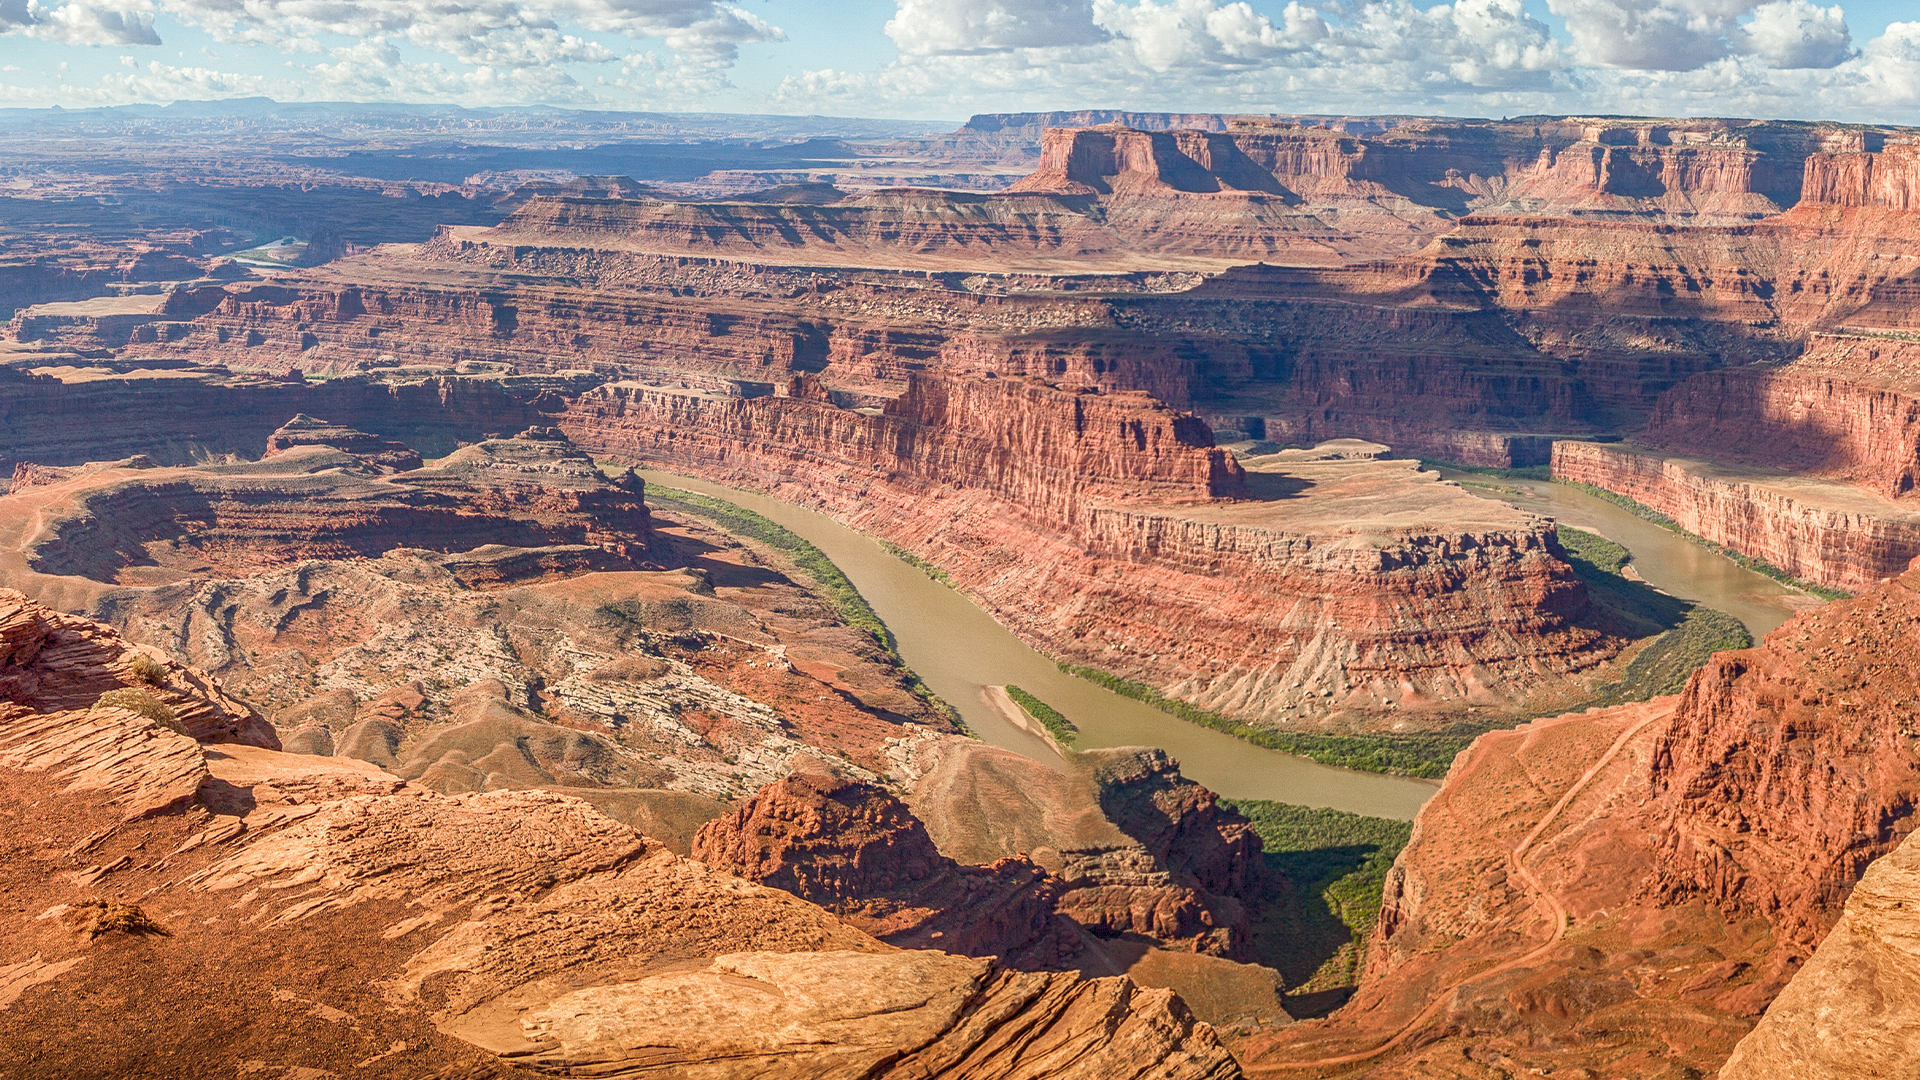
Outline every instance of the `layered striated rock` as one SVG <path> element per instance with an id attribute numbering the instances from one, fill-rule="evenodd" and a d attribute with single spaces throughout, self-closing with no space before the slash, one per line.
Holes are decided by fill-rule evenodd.
<path id="1" fill-rule="evenodd" d="M 576 800 L 544 791 L 441 795 L 362 763 L 234 745 L 203 748 L 124 709 L 45 712 L 30 694 L 0 715 L 0 783 L 9 833 L 42 853 L 0 869 L 7 895 L 45 918 L 12 920 L 0 941 L 0 1037 L 21 1048 L 23 1077 L 159 1068 L 366 1071 L 401 1077 L 575 1074 L 584 1068 L 636 1076 L 750 1076 L 1157 1077 L 1228 1080 L 1239 1072 L 1219 1040 L 1167 991 L 1140 990 L 1125 979 L 1007 971 L 988 961 L 891 948 L 791 894 L 750 884 L 682 858 Z M 20 618 L 7 616 L 10 668 L 44 663 L 21 653 Z M 232 971 L 252 971 L 273 993 L 235 986 Z"/>
<path id="2" fill-rule="evenodd" d="M 1882 207 L 1898 210 L 1920 209 L 1920 145 L 1886 145 L 1873 152 L 1837 153 L 1813 155 L 1807 159 L 1802 195 L 1804 204 L 1846 207 Z"/>
<path id="3" fill-rule="evenodd" d="M 937 851 L 920 820 L 882 787 L 827 775 L 798 773 L 763 789 L 741 807 L 700 827 L 691 855 L 710 866 L 795 895 L 822 906 L 883 941 L 908 948 L 930 948 L 967 956 L 999 956 L 1018 968 L 1057 968 L 1081 950 L 1071 930 L 1057 923 L 1054 912 L 1064 884 L 1021 855 L 1008 856 L 983 866 L 964 866 Z"/>
<path id="4" fill-rule="evenodd" d="M 1259 894 L 1261 867 L 1259 841 L 1243 817 L 1218 807 L 1211 792 L 1185 779 L 1163 752 L 1126 749 L 1093 751 L 1073 757 L 1065 774 L 1003 750 L 953 739 L 918 741 L 906 749 L 902 768 L 912 782 L 906 800 L 943 855 L 966 863 L 989 864 L 1016 857 L 1030 858 L 1061 880 L 1058 910 L 1101 938 L 1147 940 L 1160 947 L 1241 960 L 1251 959 L 1246 901 Z"/>
<path id="5" fill-rule="evenodd" d="M 269 435 L 263 457 L 270 457 L 302 446 L 323 446 L 349 454 L 365 464 L 395 472 L 419 468 L 424 463 L 419 452 L 406 444 L 317 419 L 301 413 Z"/>
<path id="6" fill-rule="evenodd" d="M 1920 983 L 1916 982 L 1914 906 L 1920 895 L 1920 870 L 1913 845 L 1905 844 L 1873 863 L 1853 890 L 1839 919 L 1812 957 L 1771 1004 L 1757 1026 L 1736 1047 L 1718 1075 L 1726 1080 L 1753 1080 L 1788 1075 L 1809 1080 L 1882 1080 L 1907 1075 L 1920 1057 L 1920 1034 L 1912 1020 L 1920 1003 Z"/>
<path id="7" fill-rule="evenodd" d="M 157 584 L 195 574 L 239 575 L 309 559 L 376 557 L 395 548 L 416 547 L 446 554 L 446 567 L 465 583 L 492 583 L 549 573 L 636 567 L 645 559 L 650 533 L 639 481 L 629 476 L 620 484 L 602 477 L 590 459 L 549 428 L 537 427 L 516 438 L 490 440 L 459 450 L 429 467 L 387 476 L 391 469 L 317 441 L 247 464 L 169 470 L 137 463 L 38 488 L 28 496 L 47 524 L 21 551 L 28 567 L 39 574 L 135 584 Z"/>
<path id="8" fill-rule="evenodd" d="M 1843 591 L 1859 591 L 1904 570 L 1920 553 L 1920 509 L 1846 484 L 1796 476 L 1776 470 L 1725 466 L 1687 458 L 1669 458 L 1620 447 L 1586 443 L 1555 442 L 1552 469 L 1554 478 L 1590 485 L 1624 495 L 1668 517 L 1685 530 L 1776 567 L 1800 579 Z"/>
<path id="9" fill-rule="evenodd" d="M 1894 339 L 1822 334 L 1811 338 L 1806 352 L 1786 365 L 1738 367 L 1697 375 L 1662 395 L 1638 441 L 1676 453 L 1848 481 L 1891 499 L 1910 494 L 1920 473 L 1920 346 Z"/>
<path id="10" fill-rule="evenodd" d="M 556 421 L 581 444 L 626 461 L 650 460 L 814 505 L 935 561 L 1021 635 L 1056 654 L 1163 685 L 1204 704 L 1271 723 L 1338 712 L 1360 720 L 1404 708 L 1403 717 L 1461 698 L 1500 707 L 1556 687 L 1610 655 L 1619 643 L 1580 624 L 1586 594 L 1554 555 L 1547 523 L 1436 483 L 1407 462 L 1276 460 L 1257 478 L 1208 445 L 1205 428 L 1141 395 L 1106 395 L 1030 382 L 915 377 L 912 390 L 878 414 L 840 408 L 809 394 L 742 399 L 662 387 L 615 385 L 586 394 Z"/>
<path id="11" fill-rule="evenodd" d="M 1911 833 L 1920 771 L 1909 704 L 1920 682 L 1914 636 L 1920 633 L 1920 572 L 1910 572 L 1857 597 L 1799 615 L 1753 649 L 1716 655 L 1677 698 L 1548 720 L 1483 737 L 1457 761 L 1440 793 L 1421 811 L 1411 843 L 1395 864 L 1359 994 L 1329 1020 L 1296 1025 L 1249 1051 L 1250 1072 L 1275 1075 L 1310 1062 L 1351 1064 L 1365 1076 L 1408 1076 L 1451 1057 L 1623 1077 L 1715 1070 L 1824 938 L 1836 954 L 1809 987 L 1840 988 L 1839 957 L 1881 949 L 1853 929 L 1837 941 L 1830 933 L 1853 894 L 1867 920 L 1906 872 L 1897 860 L 1875 886 L 1855 890 L 1863 874 Z M 1793 1014 L 1745 1053 L 1746 1069 L 1782 1068 L 1809 1046 L 1805 993 Z M 1831 1033 L 1856 1024 L 1872 1054 L 1897 1045 L 1897 1032 L 1878 1028 L 1865 1001 L 1839 1006 Z"/>
<path id="12" fill-rule="evenodd" d="M 234 742 L 278 749 L 273 729 L 250 706 L 226 696 L 204 671 L 181 665 L 122 639 L 114 630 L 88 619 L 55 611 L 12 589 L 0 589 L 0 699 L 18 707 L 61 716 L 54 724 L 71 721 L 70 712 L 89 710 L 109 694 L 109 704 L 145 710 L 150 722 L 202 742 Z"/>

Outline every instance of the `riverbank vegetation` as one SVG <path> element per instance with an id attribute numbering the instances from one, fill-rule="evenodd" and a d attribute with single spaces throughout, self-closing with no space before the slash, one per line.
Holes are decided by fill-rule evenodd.
<path id="1" fill-rule="evenodd" d="M 1150 686 L 1096 669 L 1062 662 L 1060 670 L 1144 703 L 1183 720 L 1239 737 L 1251 743 L 1338 767 L 1432 779 L 1444 777 L 1455 755 L 1476 737 L 1499 725 L 1465 721 L 1440 732 L 1403 735 L 1339 734 L 1281 731 L 1260 727 L 1164 695 Z"/>
<path id="2" fill-rule="evenodd" d="M 1681 691 L 1688 679 L 1714 652 L 1751 647 L 1753 639 L 1741 621 L 1723 611 L 1684 601 L 1627 578 L 1624 572 L 1632 557 L 1628 549 L 1595 534 L 1563 526 L 1557 530 L 1558 541 L 1568 561 L 1587 586 L 1593 600 L 1633 624 L 1634 629 L 1658 635 L 1632 657 L 1618 681 L 1599 688 L 1587 704 L 1605 706 L 1636 702 Z"/>
<path id="3" fill-rule="evenodd" d="M 645 492 L 650 509 L 691 514 L 705 519 L 725 533 L 766 545 L 815 582 L 816 590 L 845 625 L 867 634 L 905 673 L 907 689 L 965 729 L 956 710 L 932 692 L 900 657 L 893 635 L 852 582 L 824 552 L 804 538 L 760 514 L 724 500 L 651 482 Z"/>
<path id="4" fill-rule="evenodd" d="M 1357 982 L 1368 939 L 1378 920 L 1387 873 L 1410 838 L 1413 823 L 1263 800 L 1222 800 L 1222 804 L 1247 817 L 1262 841 L 1269 882 L 1254 924 L 1254 944 L 1263 961 L 1281 971 L 1288 988 L 1287 1009 L 1296 1017 L 1322 1015 L 1343 1002 Z"/>
<path id="5" fill-rule="evenodd" d="M 1061 746 L 1071 747 L 1080 734 L 1077 727 L 1060 712 L 1018 686 L 1009 684 L 1004 687 L 1009 697 L 1032 718 L 1043 726 Z"/>

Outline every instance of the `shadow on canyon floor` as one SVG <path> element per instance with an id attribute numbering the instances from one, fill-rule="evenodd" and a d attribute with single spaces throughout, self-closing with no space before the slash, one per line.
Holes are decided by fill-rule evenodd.
<path id="1" fill-rule="evenodd" d="M 1280 473 L 1251 470 L 1245 473 L 1246 491 L 1251 498 L 1261 501 L 1274 501 L 1296 497 L 1314 485 L 1312 481 L 1303 478 Z"/>

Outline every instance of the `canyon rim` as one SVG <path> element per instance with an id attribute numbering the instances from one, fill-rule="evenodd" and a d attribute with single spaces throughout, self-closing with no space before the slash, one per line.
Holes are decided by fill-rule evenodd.
<path id="1" fill-rule="evenodd" d="M 949 126 L 784 116 L 251 101 L 0 113 L 0 974 L 0 1077 L 877 1077 L 1890 1078 L 1920 1074 L 1914 831 L 1920 763 L 1920 128 L 1853 121 L 1558 115 L 1510 118 L 1097 110 L 983 113 Z"/>

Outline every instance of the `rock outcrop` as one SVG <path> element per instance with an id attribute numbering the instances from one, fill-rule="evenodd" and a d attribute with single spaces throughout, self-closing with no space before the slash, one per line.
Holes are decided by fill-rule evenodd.
<path id="1" fill-rule="evenodd" d="M 268 436 L 263 457 L 270 457 L 301 446 L 325 446 L 348 454 L 368 465 L 397 472 L 420 468 L 423 463 L 420 453 L 406 444 L 317 419 L 302 412 Z"/>
<path id="2" fill-rule="evenodd" d="M 1914 1011 L 1920 1007 L 1920 979 L 1916 975 L 1914 903 L 1920 898 L 1920 873 L 1915 846 L 1906 843 L 1873 863 L 1853 890 L 1840 917 L 1814 954 L 1769 1007 L 1757 1026 L 1736 1047 L 1718 1075 L 1725 1080 L 1760 1080 L 1783 1076 L 1816 1080 L 1891 1080 L 1909 1075 L 1920 1056 L 1920 1032 L 1913 1023 Z"/>
<path id="3" fill-rule="evenodd" d="M 0 943 L 0 1038 L 22 1049 L 23 1077 L 151 1068 L 365 1071 L 400 1077 L 615 1071 L 634 1076 L 792 1076 L 1123 1077 L 1231 1080 L 1239 1071 L 1219 1040 L 1168 991 L 1141 990 L 1124 979 L 1008 971 L 986 960 L 891 948 L 794 895 L 750 884 L 680 857 L 574 799 L 549 792 L 436 793 L 359 762 L 231 744 L 205 747 L 127 709 L 61 710 L 25 681 L 0 712 L 0 785 L 8 834 L 40 853 L 0 868 L 9 901 L 46 917 L 12 919 Z M 59 618 L 16 598 L 5 623 L 9 670 L 64 669 Z M 235 988 L 233 970 L 249 970 L 270 989 Z M 263 1008 L 282 1014 L 272 1026 L 255 1022 Z M 31 622 L 55 620 L 50 641 Z"/>
<path id="4" fill-rule="evenodd" d="M 938 852 L 921 822 L 897 799 L 879 786 L 818 773 L 797 773 L 758 792 L 741 807 L 702 826 L 691 855 L 710 866 L 795 895 L 823 907 L 879 939 L 905 948 L 931 948 L 967 956 L 1000 956 L 1015 967 L 1057 969 L 1081 950 L 1073 932 L 1054 918 L 1063 883 L 1021 855 L 1008 856 L 985 866 L 964 866 Z"/>
<path id="5" fill-rule="evenodd" d="M 1061 879 L 1058 910 L 1100 937 L 1145 939 L 1168 948 L 1241 960 L 1251 959 L 1247 901 L 1258 895 L 1261 870 L 1259 841 L 1244 818 L 1218 806 L 1211 792 L 1185 779 L 1163 752 L 1134 749 L 1098 750 L 1074 756 L 1064 774 L 1014 754 L 983 745 L 950 739 L 915 742 L 902 768 L 913 780 L 906 800 L 944 855 L 963 862 L 986 864 L 1024 855 Z"/>
<path id="6" fill-rule="evenodd" d="M 17 591 L 0 588 L 0 701 L 37 712 L 60 715 L 54 726 L 71 720 L 70 713 L 89 711 L 110 694 L 115 708 L 143 710 L 153 723 L 196 740 L 218 743 L 235 742 L 278 749 L 279 744 L 271 726 L 252 708 L 225 695 L 204 671 L 180 664 L 122 639 L 113 629 L 84 618 L 53 611 Z"/>
<path id="7" fill-rule="evenodd" d="M 1523 1068 L 1584 1069 L 1597 1078 L 1716 1069 L 1824 939 L 1835 953 L 1811 987 L 1836 988 L 1840 956 L 1889 961 L 1896 955 L 1852 930 L 1836 941 L 1830 934 L 1853 895 L 1862 920 L 1874 920 L 1907 871 L 1894 853 L 1913 829 L 1920 771 L 1909 704 L 1920 685 L 1920 570 L 1800 615 L 1753 649 L 1717 654 L 1678 697 L 1547 720 L 1481 737 L 1458 761 L 1391 872 L 1365 975 L 1353 1002 L 1327 1020 L 1297 1024 L 1248 1050 L 1249 1070 L 1260 1076 L 1311 1063 L 1369 1063 L 1367 1075 L 1404 1076 L 1451 1054 Z M 1808 1054 L 1808 995 L 1743 1057 L 1748 1070 L 1783 1066 L 1766 1048 Z M 1876 1054 L 1902 1036 L 1875 1026 L 1870 1004 L 1842 999 L 1833 1023 L 1856 1026 Z M 1872 887 L 1855 887 L 1883 856 L 1896 859 Z"/>

